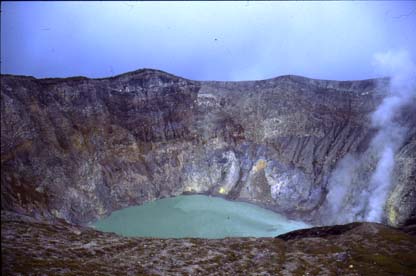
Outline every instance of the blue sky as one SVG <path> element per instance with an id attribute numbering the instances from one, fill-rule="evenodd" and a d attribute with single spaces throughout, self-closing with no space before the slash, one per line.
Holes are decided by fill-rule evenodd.
<path id="1" fill-rule="evenodd" d="M 1 73 L 27 75 L 38 77 L 67 77 L 71 76 L 104 77 L 144 68 L 160 69 L 177 75 L 196 80 L 249 80 L 270 78 L 287 74 L 301 75 L 313 78 L 347 80 L 371 78 L 380 75 L 374 70 L 373 61 L 375 54 L 389 51 L 406 50 L 412 58 L 416 57 L 416 1 L 398 2 L 260 2 L 243 1 L 239 2 L 1 2 Z"/>

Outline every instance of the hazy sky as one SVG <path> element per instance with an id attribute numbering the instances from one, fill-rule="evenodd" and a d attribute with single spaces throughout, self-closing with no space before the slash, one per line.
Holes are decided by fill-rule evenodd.
<path id="1" fill-rule="evenodd" d="M 188 78 L 199 80 L 239 80 L 264 79 L 286 74 L 294 74 L 323 79 L 363 79 L 377 76 L 372 63 L 374 54 L 387 51 L 406 50 L 412 57 L 416 58 L 416 2 L 259 2 L 244 1 L 236 2 L 1 2 L 1 73 L 28 75 L 39 77 L 63 77 L 79 75 L 91 77 L 105 77 L 142 68 L 155 68 Z"/>

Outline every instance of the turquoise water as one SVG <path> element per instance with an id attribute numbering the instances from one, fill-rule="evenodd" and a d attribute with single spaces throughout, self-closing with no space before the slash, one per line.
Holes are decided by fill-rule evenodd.
<path id="1" fill-rule="evenodd" d="M 289 220 L 278 214 L 248 203 L 229 201 L 221 198 L 198 195 L 189 195 L 163 199 L 113 212 L 110 216 L 96 222 L 92 226 L 99 230 L 106 232 L 114 232 L 123 236 L 170 238 L 194 237 L 203 238 L 246 237 L 271 237 L 297 229 L 311 227 L 303 222 Z"/>

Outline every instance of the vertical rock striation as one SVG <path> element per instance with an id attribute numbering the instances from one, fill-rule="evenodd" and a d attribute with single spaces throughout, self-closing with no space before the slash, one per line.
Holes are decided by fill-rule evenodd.
<path id="1" fill-rule="evenodd" d="M 358 81 L 324 81 L 295 76 L 284 76 L 262 81 L 228 82 L 202 82 L 189 80 L 156 70 L 144 69 L 105 79 L 89 79 L 81 77 L 62 79 L 37 79 L 30 77 L 3 75 L 1 86 L 1 193 L 2 209 L 37 217 L 60 218 L 73 223 L 84 223 L 108 214 L 113 210 L 159 198 L 187 193 L 203 193 L 252 202 L 293 217 L 316 223 L 325 222 L 325 204 L 328 192 L 328 180 L 338 161 L 348 154 L 356 155 L 365 153 L 376 130 L 371 128 L 370 115 L 381 101 L 388 86 L 388 79 L 378 79 Z M 384 221 L 394 225 L 405 224 L 415 218 L 415 178 L 416 128 L 413 116 L 416 111 L 416 105 L 409 105 L 397 117 L 409 130 L 406 141 L 395 157 L 394 184 L 387 203 Z M 369 158 L 364 165 L 353 172 L 357 176 L 356 189 L 368 181 L 376 161 Z"/>

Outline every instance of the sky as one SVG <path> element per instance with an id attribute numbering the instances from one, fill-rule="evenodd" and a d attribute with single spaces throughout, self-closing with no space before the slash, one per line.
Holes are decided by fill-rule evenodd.
<path id="1" fill-rule="evenodd" d="M 416 1 L 326 2 L 255 2 L 249 1 L 227 2 L 79 2 L 1 2 L 1 74 L 31 75 L 38 78 L 55 77 L 85 76 L 94 78 L 107 77 L 143 68 L 158 69 L 193 80 L 218 80 L 231 81 L 264 79 L 291 74 L 321 79 L 344 80 L 366 79 L 380 76 L 373 66 L 374 55 L 389 51 L 406 51 L 412 59 L 416 58 Z"/>

